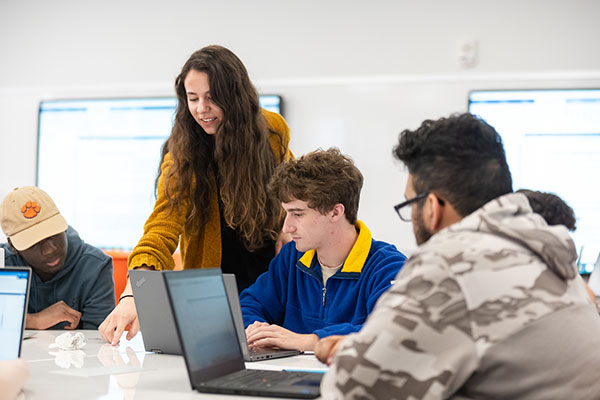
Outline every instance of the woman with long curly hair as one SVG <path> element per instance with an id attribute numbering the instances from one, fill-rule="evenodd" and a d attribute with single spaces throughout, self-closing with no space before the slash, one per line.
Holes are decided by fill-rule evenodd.
<path id="1" fill-rule="evenodd" d="M 276 166 L 292 157 L 289 147 L 289 128 L 281 116 L 260 108 L 258 95 L 241 60 L 229 50 L 220 46 L 207 46 L 192 54 L 174 82 L 178 101 L 173 129 L 162 150 L 162 158 L 156 184 L 157 199 L 153 210 L 144 227 L 144 234 L 128 258 L 128 269 L 140 268 L 160 270 L 174 268 L 173 254 L 179 245 L 184 269 L 219 267 L 225 272 L 235 273 L 240 290 L 252 284 L 261 273 L 267 270 L 276 249 L 285 241 L 280 234 L 284 215 L 279 203 L 267 194 L 267 184 Z M 124 330 L 128 330 L 127 339 L 131 339 L 140 330 L 129 281 L 118 305 L 100 326 L 99 331 L 106 341 L 116 344 Z"/>

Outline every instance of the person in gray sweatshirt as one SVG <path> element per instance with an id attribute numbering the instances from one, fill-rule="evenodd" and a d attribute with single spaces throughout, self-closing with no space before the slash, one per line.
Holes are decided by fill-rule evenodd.
<path id="1" fill-rule="evenodd" d="M 484 121 L 468 113 L 423 123 L 418 129 L 401 133 L 393 154 L 407 166 L 409 175 L 405 191 L 406 200 L 395 207 L 402 220 L 411 220 L 418 247 L 397 276 L 395 283 L 381 298 L 359 333 L 322 339 L 316 346 L 317 357 L 331 364 L 322 382 L 322 398 L 401 399 L 597 399 L 600 389 L 597 373 L 600 365 L 600 318 L 577 274 L 575 246 L 564 226 L 548 226 L 542 217 L 533 212 L 525 195 L 512 192 L 512 182 L 500 136 Z"/>

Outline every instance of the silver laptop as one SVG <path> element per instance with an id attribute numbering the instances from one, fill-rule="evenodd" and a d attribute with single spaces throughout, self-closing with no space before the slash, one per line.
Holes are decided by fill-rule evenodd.
<path id="1" fill-rule="evenodd" d="M 31 268 L 27 267 L 6 267 L 0 269 L 0 360 L 10 360 L 19 358 L 20 356 L 27 310 L 31 275 Z"/>
<path id="2" fill-rule="evenodd" d="M 315 398 L 319 396 L 322 373 L 246 369 L 240 345 L 236 332 L 220 269 L 195 269 L 197 270 L 169 271 L 163 273 L 190 381 L 192 388 L 200 392 L 211 393 L 223 393 L 258 396 L 305 398 Z"/>
<path id="3" fill-rule="evenodd" d="M 142 270 L 138 269 L 129 271 L 130 278 L 137 312 L 143 339 L 145 350 L 160 353 L 180 355 L 182 354 L 181 348 L 166 290 L 162 271 L 158 271 Z"/>
<path id="4" fill-rule="evenodd" d="M 589 287 L 594 293 L 596 297 L 598 303 L 600 300 L 600 254 L 599 254 L 595 263 L 592 271 L 587 280 L 587 283 Z"/>
<path id="5" fill-rule="evenodd" d="M 239 294 L 236 281 L 234 274 L 223 274 L 223 279 L 237 335 L 245 361 L 258 361 L 268 359 L 286 357 L 301 354 L 299 350 L 294 350 L 260 347 L 249 347 L 247 341 L 244 327 L 244 323 L 239 298 Z"/>

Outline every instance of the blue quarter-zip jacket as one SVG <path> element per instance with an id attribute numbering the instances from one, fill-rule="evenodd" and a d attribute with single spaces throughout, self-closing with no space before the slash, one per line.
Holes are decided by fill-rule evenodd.
<path id="1" fill-rule="evenodd" d="M 43 282 L 34 270 L 32 275 L 28 307 L 28 313 L 37 313 L 57 302 L 62 300 L 72 308 L 82 313 L 81 319 L 77 329 L 97 329 L 102 322 L 115 306 L 115 300 L 112 258 L 107 255 L 100 250 L 82 241 L 76 231 L 70 225 L 66 232 L 68 244 L 66 260 L 62 269 L 49 281 Z M 0 244 L 5 250 L 5 262 L 7 266 L 28 266 L 27 262 L 17 253 L 13 252 L 8 244 Z M 63 329 L 67 323 L 62 322 L 49 329 Z"/>
<path id="2" fill-rule="evenodd" d="M 245 326 L 260 321 L 278 325 L 299 334 L 315 334 L 320 338 L 332 335 L 341 335 L 359 331 L 380 295 L 386 291 L 403 265 L 406 258 L 394 245 L 372 239 L 370 230 L 359 220 L 355 226 L 359 231 L 358 237 L 341 269 L 328 279 L 324 288 L 322 274 L 314 249 L 303 253 L 297 251 L 294 242 L 287 243 L 271 262 L 268 271 L 262 274 L 253 285 L 241 293 L 240 300 Z"/>

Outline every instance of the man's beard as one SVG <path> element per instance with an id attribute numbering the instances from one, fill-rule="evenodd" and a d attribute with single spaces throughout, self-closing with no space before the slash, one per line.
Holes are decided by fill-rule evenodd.
<path id="1" fill-rule="evenodd" d="M 429 240 L 433 235 L 433 233 L 427 229 L 423 220 L 422 211 L 422 207 L 415 207 L 413 210 L 414 214 L 412 219 L 413 229 L 416 241 L 419 246 Z"/>

